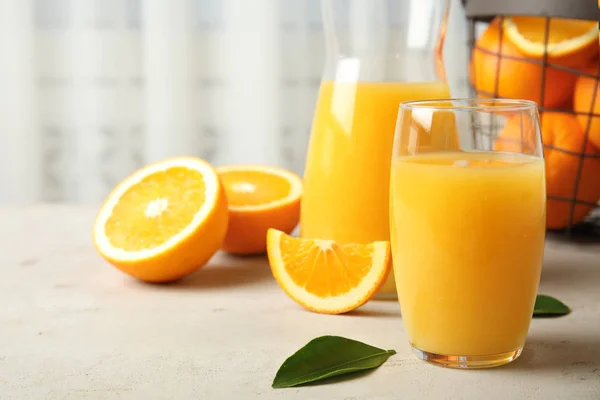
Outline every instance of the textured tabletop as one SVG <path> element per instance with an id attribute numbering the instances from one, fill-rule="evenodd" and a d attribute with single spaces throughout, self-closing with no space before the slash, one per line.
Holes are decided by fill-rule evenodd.
<path id="1" fill-rule="evenodd" d="M 534 320 L 523 355 L 514 363 L 494 370 L 466 371 L 445 369 L 420 362 L 410 353 L 396 302 L 372 301 L 349 315 L 331 316 L 308 313 L 291 301 L 273 281 L 265 257 L 239 258 L 218 254 L 206 267 L 178 283 L 167 285 L 146 285 L 130 279 L 103 261 L 93 248 L 90 232 L 96 207 L 40 206 L 0 208 L 0 399 L 277 399 L 281 398 L 302 399 L 600 399 L 600 245 L 576 245 L 551 241 L 547 245 L 540 292 L 558 297 L 574 309 L 571 315 L 562 318 Z M 269 385 L 284 359 L 314 337 L 326 334 L 342 335 L 399 352 L 377 370 L 361 378 L 317 386 L 274 390 Z"/>

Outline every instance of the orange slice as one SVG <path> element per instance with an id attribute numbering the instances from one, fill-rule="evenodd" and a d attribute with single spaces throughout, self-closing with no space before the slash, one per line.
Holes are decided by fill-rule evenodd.
<path id="1" fill-rule="evenodd" d="M 295 301 L 310 311 L 329 314 L 338 314 L 350 311 L 366 303 L 377 291 L 387 278 L 391 262 L 389 242 L 375 242 L 367 244 L 339 244 L 330 240 L 299 238 L 293 238 L 280 231 L 272 229 L 268 231 L 268 256 L 272 272 L 279 285 Z"/>
<path id="2" fill-rule="evenodd" d="M 217 172 L 226 190 L 229 207 L 229 225 L 227 234 L 222 246 L 223 250 L 236 254 L 257 254 L 266 252 L 266 236 L 268 228 L 274 228 L 289 233 L 295 228 L 299 220 L 302 185 L 301 178 L 289 171 L 273 167 L 245 165 L 247 166 L 230 166 L 217 168 Z"/>
<path id="3" fill-rule="evenodd" d="M 598 23 L 594 21 L 552 18 L 549 23 L 547 54 L 553 58 L 564 58 L 564 64 L 572 66 L 580 65 L 584 60 L 588 60 L 598 53 Z M 524 54 L 533 57 L 542 57 L 545 51 L 546 17 L 513 16 L 504 18 L 504 29 L 509 40 Z"/>
<path id="4" fill-rule="evenodd" d="M 176 280 L 202 267 L 219 248 L 226 234 L 228 218 L 226 197 L 216 173 L 208 163 L 199 159 L 188 157 L 170 159 L 150 165 L 134 173 L 117 186 L 107 198 L 98 215 L 93 230 L 94 243 L 100 254 L 117 268 L 138 279 L 150 282 L 164 282 Z"/>

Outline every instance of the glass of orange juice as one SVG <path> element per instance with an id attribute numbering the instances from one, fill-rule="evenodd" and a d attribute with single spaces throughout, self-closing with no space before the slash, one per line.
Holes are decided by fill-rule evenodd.
<path id="1" fill-rule="evenodd" d="M 545 235 L 545 185 L 544 164 L 537 109 L 534 102 L 514 100 L 465 100 L 404 102 L 400 108 L 392 156 L 390 187 L 390 229 L 394 271 L 404 326 L 412 348 L 419 358 L 448 367 L 465 368 L 483 368 L 501 365 L 516 359 L 523 349 L 531 319 L 540 277 Z"/>
<path id="2" fill-rule="evenodd" d="M 405 0 L 399 1 L 377 0 L 362 1 L 334 0 L 321 0 L 322 12 L 326 43 L 326 63 L 314 114 L 305 170 L 299 234 L 304 237 L 333 240 L 342 243 L 365 243 L 389 240 L 389 190 L 390 158 L 399 105 L 401 101 L 451 97 L 445 77 L 442 55 L 449 4 L 448 0 Z M 378 297 L 396 299 L 396 291 L 393 274 L 389 277 L 378 293 Z"/>

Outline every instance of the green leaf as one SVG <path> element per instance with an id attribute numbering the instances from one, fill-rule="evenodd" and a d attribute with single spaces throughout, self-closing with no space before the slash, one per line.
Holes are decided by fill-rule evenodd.
<path id="1" fill-rule="evenodd" d="M 312 340 L 286 360 L 278 370 L 272 384 L 272 388 L 280 388 L 291 387 L 349 373 L 376 368 L 383 364 L 391 355 L 396 354 L 395 350 L 385 350 L 357 341 L 338 336 L 322 336 Z"/>
<path id="2" fill-rule="evenodd" d="M 565 315 L 569 314 L 571 311 L 568 306 L 567 306 L 559 300 L 550 296 L 546 295 L 538 295 L 535 302 L 533 316 L 536 317 L 553 317 Z"/>

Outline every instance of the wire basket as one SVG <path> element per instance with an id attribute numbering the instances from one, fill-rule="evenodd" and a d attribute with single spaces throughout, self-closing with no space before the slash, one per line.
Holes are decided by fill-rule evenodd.
<path id="1" fill-rule="evenodd" d="M 599 11 L 594 1 L 586 0 L 569 1 L 557 0 L 503 0 L 462 0 L 466 13 L 469 31 L 469 81 L 472 95 L 479 97 L 509 97 L 506 82 L 501 82 L 502 71 L 506 66 L 517 65 L 536 72 L 523 82 L 509 82 L 509 84 L 539 86 L 530 100 L 536 101 L 542 118 L 542 139 L 545 131 L 543 122 L 545 113 L 560 113 L 566 122 L 578 121 L 578 128 L 571 131 L 567 135 L 583 135 L 564 141 L 552 140 L 550 134 L 544 142 L 544 150 L 548 168 L 557 168 L 548 157 L 551 151 L 553 155 L 560 154 L 563 161 L 569 161 L 568 174 L 564 174 L 562 181 L 550 183 L 555 178 L 547 168 L 548 190 L 548 231 L 565 235 L 569 238 L 600 240 L 600 104 L 600 63 L 596 54 L 596 65 L 591 69 L 577 65 L 567 66 L 552 59 L 547 52 L 550 33 L 550 22 L 552 18 L 562 18 L 598 21 Z M 529 57 L 521 53 L 506 50 L 510 44 L 505 34 L 505 17 L 516 16 L 541 16 L 544 22 L 544 51 L 542 57 Z M 552 89 L 559 85 L 568 85 L 571 80 L 576 83 L 572 87 L 581 86 L 578 80 L 585 80 L 584 84 L 593 86 L 591 99 L 581 107 L 581 101 L 574 107 L 574 91 L 560 105 L 553 97 Z M 498 43 L 495 50 L 481 46 L 477 33 L 488 28 L 493 23 L 493 29 L 498 29 Z M 488 62 L 486 71 L 478 71 L 478 62 L 483 55 L 496 61 L 491 74 L 488 66 L 494 64 Z M 548 127 L 548 132 L 557 127 Z M 566 78 L 556 81 L 557 77 Z M 553 190 L 558 186 L 561 190 Z"/>

